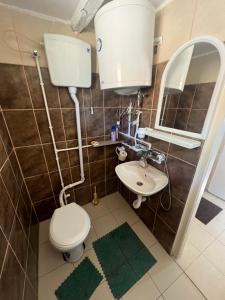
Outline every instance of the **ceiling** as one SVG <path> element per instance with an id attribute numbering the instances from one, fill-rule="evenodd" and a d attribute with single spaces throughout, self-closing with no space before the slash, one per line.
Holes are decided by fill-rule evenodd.
<path id="1" fill-rule="evenodd" d="M 69 21 L 72 17 L 77 5 L 79 1 L 80 0 L 65 0 L 67 1 L 59 0 L 6 0 L 0 0 L 0 3 L 2 3 L 7 5 L 16 7 L 22 9 L 28 10 L 34 13 L 38 13 L 49 17 L 61 19 L 63 21 Z M 163 3 L 169 1 L 167 0 L 150 0 L 156 8 L 160 6 Z M 104 2 L 108 2 L 111 0 L 108 0 Z M 95 0 L 90 0 L 93 1 Z"/>
<path id="2" fill-rule="evenodd" d="M 23 9 L 29 10 L 32 12 L 42 14 L 51 17 L 61 19 L 65 21 L 67 21 L 71 19 L 79 0 L 25 0 L 0 0 L 0 2 L 5 4 Z"/>

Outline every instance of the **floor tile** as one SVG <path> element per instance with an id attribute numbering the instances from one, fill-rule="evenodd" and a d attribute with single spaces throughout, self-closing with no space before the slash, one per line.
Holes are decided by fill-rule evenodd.
<path id="1" fill-rule="evenodd" d="M 112 213 L 114 217 L 119 225 L 124 224 L 122 223 L 126 222 L 131 226 L 136 223 L 136 222 L 140 220 L 137 214 L 128 206 L 126 207 L 121 207 L 118 209 L 113 211 Z"/>
<path id="2" fill-rule="evenodd" d="M 99 299 L 106 300 L 114 300 L 114 298 L 111 292 L 107 282 L 105 280 L 104 282 L 100 284 L 90 298 L 90 300 L 101 300 Z"/>
<path id="3" fill-rule="evenodd" d="M 156 300 L 160 296 L 160 292 L 159 291 L 156 287 L 151 278 L 145 278 L 145 280 L 143 280 L 138 284 L 127 292 L 122 298 L 124 299 L 122 300 L 134 300 L 138 299 L 145 300 Z"/>
<path id="4" fill-rule="evenodd" d="M 92 247 L 93 249 L 93 243 L 97 238 L 97 236 L 94 230 L 93 226 L 92 226 L 88 235 L 85 241 L 84 240 L 85 246 L 85 251 L 90 250 Z"/>
<path id="5" fill-rule="evenodd" d="M 205 230 L 211 235 L 215 238 L 219 236 L 224 230 L 225 228 L 225 224 L 221 223 L 222 222 L 217 221 L 216 217 L 206 225 L 202 223 L 202 222 L 195 218 L 194 221 L 196 223 L 203 229 Z"/>
<path id="6" fill-rule="evenodd" d="M 182 274 L 166 291 L 163 295 L 164 299 L 169 300 L 195 300 L 204 300 L 205 298 L 195 286 L 188 277 L 184 274 Z"/>
<path id="7" fill-rule="evenodd" d="M 149 270 L 149 273 L 154 282 L 162 293 L 163 292 L 182 274 L 182 270 L 181 269 L 173 260 L 163 248 L 158 244 L 157 244 L 150 248 L 151 254 L 155 257 L 157 261 L 155 265 Z"/>
<path id="8" fill-rule="evenodd" d="M 200 255 L 200 251 L 196 248 L 189 242 L 187 241 L 184 248 L 182 255 L 178 258 L 177 257 L 176 261 L 183 270 L 187 269 L 188 266 Z"/>
<path id="9" fill-rule="evenodd" d="M 42 276 L 47 273 L 51 271 L 52 271 L 65 263 L 65 262 L 63 259 L 61 252 L 55 249 L 50 243 L 51 242 L 44 242 L 46 243 L 42 243 L 39 248 L 39 276 Z"/>
<path id="10" fill-rule="evenodd" d="M 186 271 L 187 274 L 190 278 L 201 291 L 208 300 L 224 300 L 225 290 L 225 279 L 224 275 L 220 272 L 202 255 L 200 257 L 196 259 L 194 263 L 190 265 L 190 266 Z"/>
<path id="11" fill-rule="evenodd" d="M 50 219 L 44 221 L 39 223 L 39 244 L 40 244 L 49 240 L 49 229 Z"/>
<path id="12" fill-rule="evenodd" d="M 222 233 L 221 234 L 218 238 L 219 241 L 224 245 L 225 245 L 225 231 Z"/>
<path id="13" fill-rule="evenodd" d="M 110 211 L 112 211 L 118 209 L 118 208 L 126 206 L 126 207 L 129 206 L 125 199 L 122 197 L 120 193 L 116 192 L 116 193 L 111 194 L 103 198 L 102 197 L 102 202 L 104 202 L 109 210 Z"/>
<path id="14" fill-rule="evenodd" d="M 193 223 L 191 224 L 188 238 L 188 241 L 193 244 L 193 246 L 197 248 L 198 250 L 202 252 L 205 249 L 211 244 L 214 239 L 211 235 L 195 222 L 191 222 Z"/>
<path id="15" fill-rule="evenodd" d="M 153 234 L 150 231 L 142 221 L 138 221 L 138 222 L 131 226 L 133 230 L 134 230 L 137 235 L 145 245 L 148 249 L 149 248 L 154 245 L 157 241 Z"/>
<path id="16" fill-rule="evenodd" d="M 225 210 L 222 211 L 217 215 L 216 220 L 222 223 L 223 224 L 225 224 Z"/>
<path id="17" fill-rule="evenodd" d="M 86 210 L 90 217 L 92 221 L 109 213 L 109 211 L 105 203 L 100 199 L 100 203 L 96 206 L 95 206 L 91 203 L 89 203 L 83 206 L 84 209 Z"/>
<path id="18" fill-rule="evenodd" d="M 74 269 L 73 265 L 67 263 L 62 266 L 47 274 L 39 278 L 39 296 L 38 300 L 57 300 L 57 299 L 54 293 L 55 291 L 72 272 Z"/>
<path id="19" fill-rule="evenodd" d="M 108 214 L 108 215 L 101 217 L 93 221 L 93 226 L 96 233 L 98 237 L 99 238 L 116 228 L 118 225 L 115 219 L 112 214 Z"/>
<path id="20" fill-rule="evenodd" d="M 225 245 L 224 245 L 219 241 L 215 240 L 203 253 L 204 255 L 215 267 L 225 275 Z"/>

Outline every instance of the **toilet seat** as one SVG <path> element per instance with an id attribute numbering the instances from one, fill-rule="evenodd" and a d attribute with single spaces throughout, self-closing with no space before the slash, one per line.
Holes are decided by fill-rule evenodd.
<path id="1" fill-rule="evenodd" d="M 91 225 L 89 216 L 85 210 L 80 206 L 75 203 L 71 203 L 55 210 L 52 217 L 50 224 L 50 228 L 49 232 L 50 238 L 51 243 L 58 249 L 62 251 L 66 251 L 71 249 L 82 243 L 88 235 Z"/>

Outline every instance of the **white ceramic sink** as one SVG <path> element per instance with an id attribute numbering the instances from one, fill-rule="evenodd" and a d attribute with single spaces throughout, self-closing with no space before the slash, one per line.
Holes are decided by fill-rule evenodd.
<path id="1" fill-rule="evenodd" d="M 145 169 L 139 165 L 139 161 L 131 161 L 129 162 L 123 163 L 119 165 L 115 168 L 116 173 L 119 178 L 127 188 L 138 195 L 145 196 L 149 196 L 154 194 L 158 192 L 164 188 L 168 183 L 168 177 L 162 172 L 152 166 L 148 165 Z"/>

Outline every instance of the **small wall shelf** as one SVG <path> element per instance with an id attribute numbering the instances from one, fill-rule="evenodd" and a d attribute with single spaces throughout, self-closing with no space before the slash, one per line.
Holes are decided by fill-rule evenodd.
<path id="1" fill-rule="evenodd" d="M 111 145 L 114 145 L 122 143 L 123 142 L 119 140 L 115 141 L 107 140 L 105 141 L 92 141 L 91 144 L 93 147 L 99 147 Z"/>
<path id="2" fill-rule="evenodd" d="M 150 136 L 151 137 L 165 141 L 188 149 L 192 149 L 200 147 L 201 143 L 200 141 L 199 141 L 184 137 L 168 133 L 153 129 L 149 128 L 146 128 L 146 135 Z"/>

